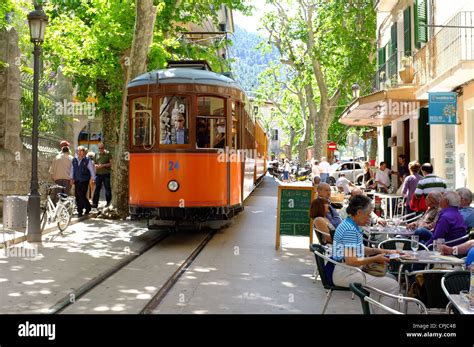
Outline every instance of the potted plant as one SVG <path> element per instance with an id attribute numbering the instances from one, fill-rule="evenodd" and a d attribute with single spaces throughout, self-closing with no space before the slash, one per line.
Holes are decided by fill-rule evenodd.
<path id="1" fill-rule="evenodd" d="M 401 58 L 401 65 L 402 67 L 399 72 L 399 75 L 403 83 L 407 84 L 412 83 L 413 79 L 414 79 L 414 75 L 413 58 L 410 56 L 405 56 Z"/>

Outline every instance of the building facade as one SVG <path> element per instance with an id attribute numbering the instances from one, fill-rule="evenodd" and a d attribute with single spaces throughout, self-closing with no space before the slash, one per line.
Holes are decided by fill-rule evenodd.
<path id="1" fill-rule="evenodd" d="M 357 99 L 342 113 L 341 122 L 347 125 L 377 127 L 378 141 L 378 159 L 387 161 L 394 170 L 398 169 L 397 157 L 401 154 L 407 155 L 408 161 L 432 162 L 436 174 L 446 179 L 451 188 L 465 187 L 474 188 L 474 138 L 470 135 L 474 133 L 474 0 L 374 0 L 374 7 L 377 13 L 377 72 L 373 79 L 372 92 Z M 429 107 L 434 105 L 429 96 L 439 92 L 453 92 L 456 111 L 456 121 L 451 124 L 435 124 L 429 117 Z"/>

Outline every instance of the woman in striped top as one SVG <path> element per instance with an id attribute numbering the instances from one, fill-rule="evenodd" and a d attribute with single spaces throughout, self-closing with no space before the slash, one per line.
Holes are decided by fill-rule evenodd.
<path id="1" fill-rule="evenodd" d="M 384 264 L 390 261 L 384 254 L 391 253 L 396 253 L 396 251 L 364 247 L 363 242 L 362 231 L 360 226 L 365 226 L 369 221 L 372 210 L 371 200 L 367 196 L 359 195 L 351 198 L 348 206 L 346 210 L 349 216 L 337 227 L 333 240 L 332 257 L 335 261 L 343 262 L 347 265 L 356 267 L 360 267 L 367 264 L 376 263 Z M 376 277 L 366 273 L 366 279 L 365 284 L 395 295 L 399 293 L 399 287 L 398 283 L 392 276 L 388 275 L 381 277 Z M 340 266 L 335 266 L 333 274 L 333 283 L 338 286 L 348 287 L 351 282 L 357 282 L 364 283 L 364 279 L 361 273 L 344 268 Z M 381 303 L 390 307 L 396 308 L 396 300 L 388 298 L 382 298 Z"/>

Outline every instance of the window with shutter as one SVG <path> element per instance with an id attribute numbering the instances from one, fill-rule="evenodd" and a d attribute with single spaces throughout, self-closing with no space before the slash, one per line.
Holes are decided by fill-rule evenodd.
<path id="1" fill-rule="evenodd" d="M 397 50 L 397 23 L 394 23 L 391 28 L 391 39 L 389 43 L 389 49 L 388 70 L 388 79 L 397 78 L 398 63 Z"/>
<path id="2" fill-rule="evenodd" d="M 415 29 L 415 48 L 421 48 L 422 44 L 427 42 L 428 30 L 427 24 L 428 24 L 427 4 L 427 0 L 416 0 L 414 9 Z"/>
<path id="3" fill-rule="evenodd" d="M 404 11 L 403 13 L 404 27 L 404 55 L 407 56 L 411 56 L 412 52 L 411 51 L 411 9 L 409 5 Z"/>
<path id="4" fill-rule="evenodd" d="M 376 89 L 379 90 L 380 88 L 380 83 L 384 82 L 386 77 L 385 67 L 386 59 L 386 46 L 383 47 L 378 49 L 378 69 Z"/>

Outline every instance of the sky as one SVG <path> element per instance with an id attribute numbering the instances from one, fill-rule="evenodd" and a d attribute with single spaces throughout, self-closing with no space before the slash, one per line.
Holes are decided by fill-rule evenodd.
<path id="1" fill-rule="evenodd" d="M 251 32 L 259 33 L 257 28 L 259 27 L 260 23 L 260 18 L 263 16 L 265 4 L 265 0 L 252 0 L 250 3 L 255 7 L 252 16 L 246 17 L 241 12 L 237 11 L 233 11 L 234 24 Z"/>

